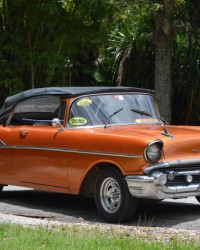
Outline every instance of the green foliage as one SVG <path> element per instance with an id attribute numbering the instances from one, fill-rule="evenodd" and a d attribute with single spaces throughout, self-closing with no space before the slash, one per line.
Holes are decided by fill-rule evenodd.
<path id="1" fill-rule="evenodd" d="M 185 23 L 185 28 L 182 33 L 179 34 L 176 39 L 176 44 L 174 44 L 174 52 L 173 73 L 172 75 L 174 83 L 174 101 L 173 105 L 174 109 L 174 122 L 177 123 L 184 122 L 185 124 L 189 124 L 200 125 L 200 115 L 199 111 L 200 107 L 200 101 L 199 97 L 200 93 L 200 60 L 199 62 L 200 54 L 200 27 L 199 23 L 200 19 L 200 2 L 195 2 L 187 1 L 184 10 L 183 8 L 182 16 Z"/>
<path id="2" fill-rule="evenodd" d="M 152 3 L 151 10 L 152 11 L 156 11 L 157 12 L 161 10 L 162 10 L 164 5 L 163 4 L 155 3 L 153 5 Z"/>
<path id="3" fill-rule="evenodd" d="M 186 1 L 187 0 L 176 0 L 177 5 L 185 5 Z"/>
<path id="4" fill-rule="evenodd" d="M 148 33 L 150 33 L 152 29 L 152 25 L 149 12 L 149 4 L 145 1 L 117 1 L 113 4 L 117 14 L 113 17 L 110 35 L 105 47 L 104 58 L 110 58 L 110 64 L 112 67 L 113 82 L 115 85 L 116 78 L 119 73 L 118 71 L 121 63 L 128 54 L 129 54 L 125 62 L 126 74 L 125 85 L 129 85 L 141 87 L 152 87 L 153 79 L 152 71 L 154 66 L 149 64 L 149 60 L 152 56 L 153 52 L 147 38 Z M 147 78 L 148 72 L 149 76 Z"/>
<path id="5" fill-rule="evenodd" d="M 95 63 L 98 57 L 100 47 L 106 37 L 106 22 L 102 21 L 110 10 L 106 1 L 85 1 L 80 3 L 77 1 L 65 1 L 61 2 L 52 0 L 42 1 L 28 0 L 30 1 L 20 0 L 15 0 L 11 1 L 5 0 L 1 0 L 0 3 L 0 67 L 0 86 L 5 95 L 3 98 L 8 95 L 33 87 L 39 87 L 57 85 L 82 84 L 95 83 L 94 72 L 97 68 Z M 70 60 L 70 68 L 68 63 Z"/>
<path id="6" fill-rule="evenodd" d="M 120 65 L 128 53 L 126 60 L 126 76 L 124 85 L 150 88 L 154 88 L 154 56 L 155 46 L 149 41 L 149 36 L 155 29 L 155 24 L 152 17 L 156 13 L 162 13 L 164 0 L 133 0 L 86 0 L 82 1 L 72 0 L 55 1 L 51 0 L 42 1 L 28 0 L 0 0 L 0 82 L 1 104 L 6 96 L 13 94 L 32 87 L 77 85 L 115 85 Z M 173 45 L 173 60 L 172 69 L 173 91 L 173 104 L 172 111 L 174 123 L 200 124 L 200 118 L 199 112 L 200 106 L 200 90 L 199 84 L 200 72 L 200 19 L 200 1 L 178 0 L 169 1 L 175 10 L 171 22 L 179 18 L 186 26 L 175 38 Z"/>
<path id="7" fill-rule="evenodd" d="M 195 250 L 199 249 L 200 243 L 192 241 L 193 240 L 182 241 L 175 236 L 167 241 L 157 241 L 152 237 L 150 231 L 148 235 L 140 235 L 140 238 L 131 235 L 131 227 L 130 229 L 130 233 L 126 231 L 125 232 L 113 229 L 107 229 L 80 227 L 58 227 L 54 229 L 42 228 L 43 227 L 31 228 L 24 228 L 21 226 L 6 224 L 0 224 L 0 250 L 19 250 L 23 249 L 30 250 L 40 249 L 59 250 L 73 249 L 78 250 L 91 250 L 95 249 L 102 250 L 111 250 L 115 249 L 122 250 L 127 250 L 131 249 L 144 250 Z"/>
<path id="8" fill-rule="evenodd" d="M 51 76 L 51 72 L 61 67 L 64 69 L 64 58 L 61 52 L 63 48 L 63 40 L 67 38 L 63 34 L 62 21 L 65 19 L 64 12 L 60 6 L 52 1 L 38 2 L 37 5 L 35 1 L 31 0 L 29 1 L 3 1 L 7 3 L 1 10 L 1 42 L 0 40 L 2 60 L 0 81 L 1 86 L 8 87 L 6 83 L 9 80 L 9 88 L 8 90 L 10 94 L 20 90 L 30 88 L 32 83 L 35 87 L 39 87 L 45 83 L 47 85 L 52 82 Z M 30 80 L 34 76 L 33 83 Z"/>

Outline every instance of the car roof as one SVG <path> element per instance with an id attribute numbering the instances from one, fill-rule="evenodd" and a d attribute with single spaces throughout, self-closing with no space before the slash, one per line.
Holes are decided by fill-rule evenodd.
<path id="1" fill-rule="evenodd" d="M 128 87 L 46 87 L 44 88 L 36 88 L 27 90 L 19 93 L 12 96 L 7 97 L 0 111 L 0 119 L 5 116 L 5 114 L 9 112 L 17 103 L 29 98 L 45 95 L 56 95 L 65 98 L 75 97 L 78 96 L 90 94 L 104 93 L 108 93 L 129 92 L 136 92 L 154 94 L 156 93 L 152 90 L 140 88 Z"/>

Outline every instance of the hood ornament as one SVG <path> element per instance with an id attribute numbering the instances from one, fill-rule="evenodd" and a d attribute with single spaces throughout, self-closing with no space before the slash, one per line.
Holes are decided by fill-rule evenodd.
<path id="1" fill-rule="evenodd" d="M 171 139 L 172 140 L 174 140 L 174 136 L 170 134 L 166 128 L 164 128 L 163 132 L 160 134 L 163 135 Z"/>

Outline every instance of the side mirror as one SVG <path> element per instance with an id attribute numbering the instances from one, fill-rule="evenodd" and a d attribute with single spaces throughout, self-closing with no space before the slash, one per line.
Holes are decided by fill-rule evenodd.
<path id="1" fill-rule="evenodd" d="M 58 118 L 54 118 L 52 121 L 52 126 L 54 127 L 58 127 L 59 129 L 59 130 L 63 131 L 64 129 L 64 127 L 63 126 Z"/>

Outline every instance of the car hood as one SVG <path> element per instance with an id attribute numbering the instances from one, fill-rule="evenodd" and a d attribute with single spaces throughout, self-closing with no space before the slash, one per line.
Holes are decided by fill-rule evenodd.
<path id="1" fill-rule="evenodd" d="M 118 133 L 129 136 L 137 136 L 146 137 L 150 139 L 151 140 L 160 138 L 161 134 L 161 133 L 163 130 L 163 126 L 159 125 L 143 125 L 139 124 L 141 125 L 131 125 L 115 126 L 111 126 L 106 128 L 107 132 L 112 133 Z"/>
<path id="2" fill-rule="evenodd" d="M 173 135 L 173 138 L 164 139 L 164 155 L 167 161 L 181 160 L 188 159 L 198 159 L 198 157 L 200 162 L 200 129 L 199 127 L 189 126 L 166 126 L 167 130 L 169 134 Z"/>
<path id="3" fill-rule="evenodd" d="M 147 124 L 149 125 L 143 124 L 136 124 L 132 125 L 112 126 L 106 128 L 109 132 L 122 133 L 124 134 L 141 135 L 152 137 L 160 137 L 164 138 L 167 137 L 162 134 L 166 129 L 170 135 L 171 134 L 173 137 L 177 136 L 186 135 L 191 135 L 196 134 L 196 135 L 200 134 L 200 127 L 196 126 L 175 126 L 169 125 L 151 124 Z"/>
<path id="4" fill-rule="evenodd" d="M 149 142 L 155 140 L 162 140 L 164 144 L 163 150 L 164 156 L 166 161 L 171 161 L 190 158 L 200 158 L 200 127 L 190 126 L 184 126 L 158 125 L 154 125 L 132 125 L 109 127 L 108 130 L 117 133 L 124 134 L 128 136 L 138 136 L 145 137 Z"/>

